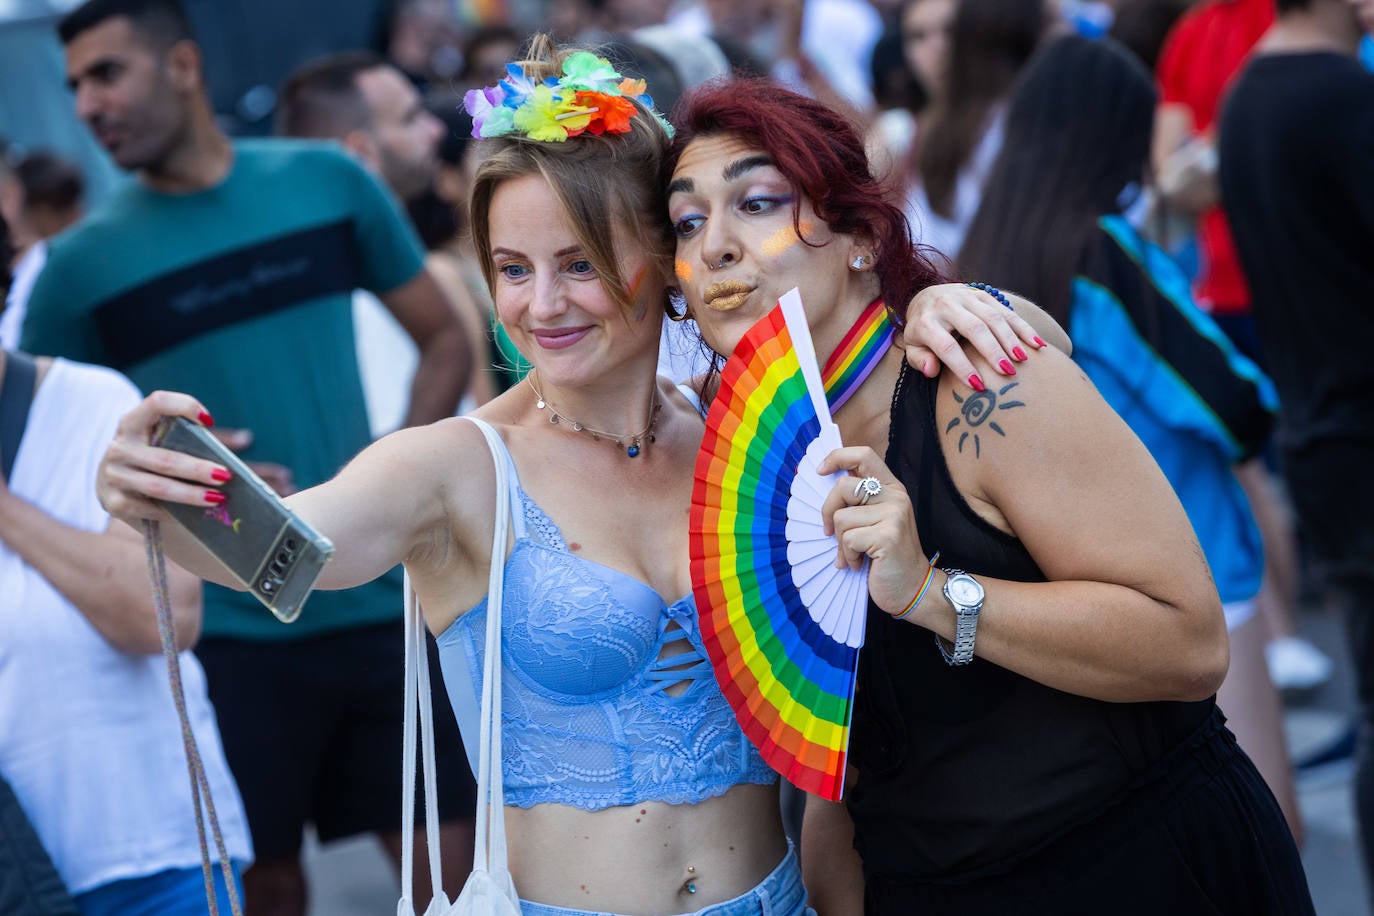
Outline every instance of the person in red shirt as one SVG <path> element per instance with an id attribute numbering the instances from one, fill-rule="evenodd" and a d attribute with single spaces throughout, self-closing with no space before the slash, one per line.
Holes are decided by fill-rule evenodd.
<path id="1" fill-rule="evenodd" d="M 1249 313 L 1250 297 L 1226 220 L 1219 204 L 1216 177 L 1215 124 L 1223 96 L 1258 41 L 1274 22 L 1273 0 L 1206 0 L 1187 13 L 1171 30 L 1159 59 L 1157 74 L 1161 97 L 1156 123 L 1153 158 L 1163 194 L 1170 205 L 1198 217 L 1200 242 L 1204 259 L 1194 292 L 1200 304 L 1218 318 Z M 1249 350 L 1244 341 L 1237 341 L 1242 349 Z"/>
<path id="2" fill-rule="evenodd" d="M 1220 199 L 1217 177 L 1216 123 L 1227 92 L 1259 41 L 1275 22 L 1274 0 L 1203 0 L 1182 17 L 1170 31 L 1160 55 L 1156 73 L 1161 99 L 1156 116 L 1152 155 L 1157 190 L 1170 211 L 1195 219 L 1202 261 L 1194 286 L 1195 298 L 1246 356 L 1265 367 L 1251 311 L 1251 296 Z M 1260 597 L 1259 609 L 1269 629 L 1268 657 L 1271 676 L 1280 687 L 1312 687 L 1329 677 L 1331 660 L 1297 634 L 1290 614 L 1297 601 L 1296 543 L 1289 512 L 1270 472 L 1256 459 L 1236 469 L 1263 534 L 1266 552 L 1266 586 Z"/>

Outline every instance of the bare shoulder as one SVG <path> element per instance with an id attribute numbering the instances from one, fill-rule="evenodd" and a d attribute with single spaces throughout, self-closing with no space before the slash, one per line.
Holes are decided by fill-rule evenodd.
<path id="1" fill-rule="evenodd" d="M 473 524 L 484 529 L 489 540 L 495 478 L 492 461 L 483 435 L 474 423 L 460 418 L 450 418 L 427 425 L 402 429 L 385 436 L 368 447 L 344 470 L 347 475 L 362 474 L 380 491 L 388 493 L 417 517 L 429 519 L 431 526 L 441 526 L 459 543 L 466 542 L 473 533 L 466 529 Z"/>
<path id="2" fill-rule="evenodd" d="M 938 430 L 950 470 L 967 479 L 989 483 L 1040 455 L 1074 445 L 1076 434 L 1103 433 L 1102 426 L 1112 427 L 1118 433 L 1126 429 L 1084 373 L 1069 357 L 1052 348 L 1046 348 L 1018 367 L 1016 376 L 999 376 L 979 358 L 973 358 L 981 378 L 989 381 L 980 392 L 947 371 L 941 376 L 936 408 Z"/>
<path id="3" fill-rule="evenodd" d="M 370 445 L 352 463 L 364 466 L 369 472 L 404 473 L 416 475 L 412 478 L 416 483 L 443 478 L 452 467 L 470 464 L 471 454 L 487 452 L 485 441 L 476 425 L 460 418 L 450 418 L 426 425 L 400 429 L 383 437 Z"/>
<path id="4" fill-rule="evenodd" d="M 955 486 L 974 510 L 988 522 L 1011 534 L 1013 526 L 999 504 L 1012 481 L 1034 474 L 1044 460 L 1045 433 L 1058 430 L 1066 416 L 1075 413 L 1075 404 L 1097 397 L 1094 387 L 1070 359 L 1052 348 L 1046 348 L 1019 365 L 1015 376 L 1000 376 L 976 354 L 969 354 L 986 385 L 979 391 L 947 370 L 940 377 L 935 406 L 937 435 Z"/>
<path id="5" fill-rule="evenodd" d="M 464 418 L 448 418 L 428 425 L 401 430 L 381 441 L 393 440 L 392 450 L 432 480 L 446 501 L 465 510 L 478 509 L 477 502 L 484 508 L 490 502 L 495 480 L 493 459 L 484 435 L 476 423 Z"/>
<path id="6" fill-rule="evenodd" d="M 1016 377 L 983 376 L 997 381 L 978 393 L 960 381 L 943 376 L 937 403 L 937 424 L 946 459 L 957 486 L 975 509 L 1004 530 L 1017 535 L 1051 578 L 1093 578 L 1103 571 L 1085 567 L 1103 552 L 1118 553 L 1114 544 L 1151 540 L 1171 551 L 1192 542 L 1191 529 L 1174 492 L 1147 449 L 1099 393 L 1081 369 L 1062 353 L 1046 349 L 1019 366 Z"/>

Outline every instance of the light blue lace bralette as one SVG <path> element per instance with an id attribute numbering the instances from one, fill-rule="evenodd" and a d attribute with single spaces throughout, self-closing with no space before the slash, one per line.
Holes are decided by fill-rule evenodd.
<path id="1" fill-rule="evenodd" d="M 506 804 L 524 807 L 553 802 L 593 810 L 648 801 L 692 803 L 721 794 L 738 783 L 772 784 L 777 778 L 745 738 L 716 683 L 702 645 L 694 601 L 690 595 L 668 606 L 650 586 L 624 573 L 571 554 L 558 527 L 521 488 L 509 453 L 514 545 L 505 567 L 502 631 L 503 777 Z M 485 599 L 437 638 L 444 679 L 475 772 L 486 616 Z M 674 697 L 667 689 L 686 683 L 686 689 Z"/>

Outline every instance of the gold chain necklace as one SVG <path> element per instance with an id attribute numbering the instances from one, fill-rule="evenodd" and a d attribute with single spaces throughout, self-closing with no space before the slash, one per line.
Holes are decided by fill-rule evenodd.
<path id="1" fill-rule="evenodd" d="M 655 442 L 656 438 L 653 433 L 661 407 L 657 395 L 657 383 L 653 386 L 648 422 L 644 430 L 637 434 L 623 435 L 591 428 L 572 418 L 560 413 L 546 400 L 533 380 L 533 371 L 524 377 L 536 396 L 536 408 L 542 411 L 548 410 L 550 424 L 564 424 L 574 431 L 588 435 L 594 440 L 599 441 L 605 439 L 613 442 L 618 447 L 624 449 L 627 457 L 632 458 L 636 457 L 641 453 L 643 444 Z"/>

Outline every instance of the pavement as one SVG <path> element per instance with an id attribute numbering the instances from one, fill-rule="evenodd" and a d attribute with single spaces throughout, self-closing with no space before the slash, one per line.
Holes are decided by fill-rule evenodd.
<path id="1" fill-rule="evenodd" d="M 1360 868 L 1352 801 L 1352 765 L 1348 758 L 1298 773 L 1299 802 L 1307 832 L 1303 858 L 1318 916 L 1373 916 Z M 321 845 L 307 841 L 306 862 L 311 888 L 310 916 L 366 916 L 394 912 L 400 888 L 390 863 L 375 840 L 365 837 Z M 1285 697 L 1285 722 L 1292 754 L 1298 761 L 1338 739 L 1347 728 L 1353 707 L 1353 684 L 1350 661 L 1345 652 L 1341 624 L 1334 614 L 1308 609 L 1298 620 L 1300 632 L 1337 661 L 1332 679 L 1316 689 Z M 460 889 L 447 888 L 451 896 Z"/>

